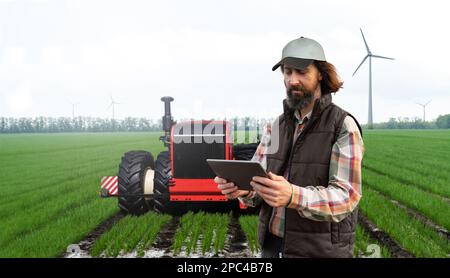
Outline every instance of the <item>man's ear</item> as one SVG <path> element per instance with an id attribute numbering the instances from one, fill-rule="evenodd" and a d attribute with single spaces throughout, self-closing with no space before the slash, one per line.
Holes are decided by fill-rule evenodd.
<path id="1" fill-rule="evenodd" d="M 319 71 L 318 73 L 318 80 L 321 81 L 322 81 L 323 77 L 322 79 L 322 75 Z"/>

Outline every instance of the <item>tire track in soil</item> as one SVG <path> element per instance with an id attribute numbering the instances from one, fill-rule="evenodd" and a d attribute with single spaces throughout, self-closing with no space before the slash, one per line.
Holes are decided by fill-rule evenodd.
<path id="1" fill-rule="evenodd" d="M 225 244 L 223 251 L 223 254 L 217 255 L 219 256 L 214 255 L 211 257 L 237 258 L 248 257 L 254 257 L 249 252 L 249 250 L 246 237 L 239 224 L 239 213 L 233 213 L 230 222 L 228 232 L 228 239 Z M 180 223 L 180 216 L 173 216 L 173 219 L 159 233 L 152 248 L 146 251 L 146 256 L 152 256 L 152 253 L 157 254 L 162 251 L 164 252 L 161 258 L 172 258 L 178 256 L 174 256 L 171 248 L 174 236 Z"/>
<path id="2" fill-rule="evenodd" d="M 179 225 L 180 221 L 180 217 L 178 216 L 172 216 L 173 218 L 167 225 L 166 224 L 158 234 L 154 243 L 151 249 L 147 250 L 146 249 L 146 253 L 154 251 L 157 252 L 158 250 L 160 251 L 164 251 L 164 254 L 160 257 L 163 258 L 170 258 L 174 257 L 170 254 L 172 253 L 171 248 L 174 236 Z"/>
<path id="3" fill-rule="evenodd" d="M 390 252 L 394 258 L 414 258 L 414 256 L 410 253 L 404 249 L 393 239 L 386 233 L 377 228 L 376 225 L 372 223 L 369 219 L 360 212 L 358 214 L 358 222 L 369 234 L 371 238 L 378 241 L 384 245 Z"/>
<path id="4" fill-rule="evenodd" d="M 228 231 L 229 239 L 225 245 L 224 249 L 225 257 L 231 258 L 254 257 L 250 253 L 249 247 L 248 246 L 248 242 L 244 232 L 241 228 L 239 221 L 239 214 L 234 212 L 233 213 L 230 222 Z"/>
<path id="5" fill-rule="evenodd" d="M 82 240 L 78 243 L 77 244 L 80 249 L 80 251 L 84 253 L 89 254 L 91 248 L 95 242 L 96 240 L 100 238 L 102 234 L 106 233 L 108 231 L 126 215 L 120 211 L 115 214 L 106 220 L 98 226 Z M 66 251 L 62 253 L 61 257 L 66 257 L 71 253 L 67 251 Z"/>
<path id="6" fill-rule="evenodd" d="M 378 190 L 371 188 L 371 190 L 375 191 L 382 196 L 398 207 L 406 210 L 407 212 L 411 217 L 416 219 L 424 225 L 432 229 L 436 232 L 442 237 L 447 240 L 450 241 L 450 233 L 448 230 L 441 226 L 437 224 L 432 220 L 428 218 L 416 210 L 409 207 Z"/>
<path id="7" fill-rule="evenodd" d="M 228 232 L 228 239 L 225 244 L 222 257 L 229 258 L 258 257 L 258 254 L 251 254 L 248 245 L 247 239 L 239 223 L 239 213 L 233 213 L 230 222 Z M 161 229 L 156 238 L 154 243 L 151 248 L 145 251 L 145 257 L 173 258 L 172 245 L 175 234 L 180 223 L 180 216 L 173 216 L 172 220 Z M 105 221 L 96 228 L 82 240 L 77 244 L 80 250 L 76 251 L 76 252 L 81 254 L 82 257 L 90 257 L 88 254 L 95 241 L 99 239 L 102 235 L 108 231 L 123 218 L 126 214 L 119 212 L 114 215 Z M 71 252 L 67 251 L 62 253 L 61 257 L 70 257 Z"/>

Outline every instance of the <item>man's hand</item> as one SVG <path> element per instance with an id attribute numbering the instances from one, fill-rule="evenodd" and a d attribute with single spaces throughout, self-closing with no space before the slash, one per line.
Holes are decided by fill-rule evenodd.
<path id="1" fill-rule="evenodd" d="M 269 178 L 266 178 L 257 176 L 253 177 L 253 179 L 250 184 L 259 196 L 263 198 L 266 203 L 272 207 L 283 207 L 288 205 L 291 199 L 292 193 L 292 186 L 283 176 L 279 176 L 269 172 Z"/>
<path id="2" fill-rule="evenodd" d="M 235 199 L 238 197 L 245 196 L 249 194 L 249 191 L 243 190 L 238 190 L 238 187 L 233 184 L 235 183 L 229 182 L 225 179 L 219 177 L 215 177 L 214 182 L 218 184 L 218 189 L 221 190 L 222 194 L 226 195 L 228 199 Z"/>

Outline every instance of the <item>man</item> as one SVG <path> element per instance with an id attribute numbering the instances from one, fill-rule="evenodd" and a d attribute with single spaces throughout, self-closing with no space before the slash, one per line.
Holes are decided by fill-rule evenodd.
<path id="1" fill-rule="evenodd" d="M 287 43 L 282 52 L 282 58 L 271 70 L 281 67 L 287 94 L 283 103 L 284 113 L 277 118 L 279 126 L 278 132 L 272 130 L 271 139 L 279 135 L 279 144 L 277 150 L 266 155 L 269 178 L 255 177 L 251 183 L 253 191 L 241 191 L 233 184 L 219 177 L 215 179 L 219 189 L 231 199 L 239 198 L 244 204 L 253 205 L 261 200 L 260 220 L 258 230 L 259 242 L 262 247 L 262 257 L 352 257 L 357 217 L 357 205 L 362 195 L 361 188 L 361 165 L 364 149 L 361 129 L 355 118 L 347 112 L 331 102 L 331 93 L 335 93 L 343 86 L 333 65 L 327 62 L 321 44 L 311 39 L 302 37 Z M 260 145 L 255 156 L 264 154 L 264 146 Z"/>

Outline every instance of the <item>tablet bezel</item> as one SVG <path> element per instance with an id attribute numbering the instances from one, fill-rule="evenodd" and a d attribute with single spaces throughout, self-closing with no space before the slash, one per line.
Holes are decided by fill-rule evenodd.
<path id="1" fill-rule="evenodd" d="M 250 184 L 250 182 L 254 176 L 262 176 L 259 174 L 264 174 L 264 177 L 268 177 L 267 173 L 260 163 L 257 161 L 235 160 L 211 159 L 206 159 L 208 164 L 213 171 L 218 177 L 223 178 L 230 182 L 232 182 L 237 186 L 239 190 L 245 190 L 252 191 L 253 189 Z M 236 170 L 236 168 L 243 168 L 238 173 Z"/>

